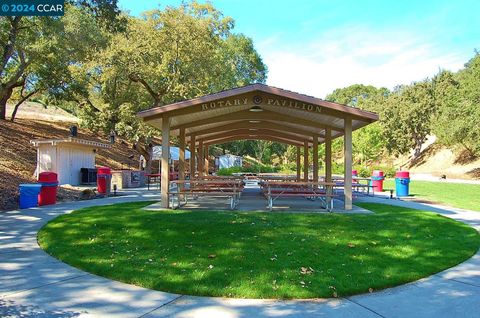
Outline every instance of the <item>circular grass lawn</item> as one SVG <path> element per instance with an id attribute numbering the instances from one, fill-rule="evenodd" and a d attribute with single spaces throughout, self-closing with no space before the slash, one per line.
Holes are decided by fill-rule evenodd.
<path id="1" fill-rule="evenodd" d="M 91 273 L 147 288 L 176 293 L 193 295 L 253 298 L 298 298 L 337 297 L 372 291 L 413 281 L 456 265 L 475 254 L 480 244 L 480 235 L 476 230 L 459 222 L 432 213 L 380 204 L 359 204 L 376 214 L 359 215 L 280 213 L 158 211 L 146 211 L 141 209 L 152 202 L 143 202 L 86 208 L 56 218 L 43 227 L 38 235 L 39 245 L 50 254 L 67 263 Z"/>

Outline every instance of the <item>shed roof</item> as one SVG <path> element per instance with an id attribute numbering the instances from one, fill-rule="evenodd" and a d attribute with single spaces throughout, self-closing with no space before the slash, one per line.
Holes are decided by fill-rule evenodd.
<path id="1" fill-rule="evenodd" d="M 29 141 L 36 147 L 37 147 L 42 144 L 50 144 L 55 146 L 58 145 L 68 145 L 83 146 L 91 148 L 108 148 L 112 147 L 108 144 L 103 143 L 90 140 L 81 139 L 72 137 L 67 137 L 69 138 L 53 139 L 36 139 Z"/>

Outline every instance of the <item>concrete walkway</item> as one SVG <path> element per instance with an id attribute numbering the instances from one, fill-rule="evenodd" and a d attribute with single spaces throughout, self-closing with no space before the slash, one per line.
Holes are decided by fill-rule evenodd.
<path id="1" fill-rule="evenodd" d="M 324 299 L 309 301 L 284 301 L 229 299 L 185 296 L 149 290 L 113 281 L 80 271 L 49 256 L 39 248 L 36 239 L 37 232 L 44 224 L 55 217 L 83 207 L 132 201 L 159 199 L 153 192 L 139 191 L 123 197 L 60 204 L 55 206 L 0 213 L 0 317 L 209 317 L 235 318 L 246 317 L 479 317 L 480 299 L 480 253 L 458 266 L 413 283 L 370 294 L 337 299 Z M 469 224 L 480 231 L 480 213 L 429 205 L 378 198 L 361 198 L 363 200 L 430 210 Z"/>

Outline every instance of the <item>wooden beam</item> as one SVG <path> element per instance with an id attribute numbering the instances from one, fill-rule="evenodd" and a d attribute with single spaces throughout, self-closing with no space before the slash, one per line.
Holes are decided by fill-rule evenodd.
<path id="1" fill-rule="evenodd" d="M 191 133 L 187 133 L 187 137 L 193 135 L 200 136 L 208 134 L 215 133 L 237 129 L 251 129 L 260 128 L 265 129 L 276 130 L 284 132 L 288 132 L 304 136 L 309 136 L 314 132 L 303 129 L 300 129 L 283 124 L 279 123 L 273 123 L 269 121 L 261 121 L 257 123 L 250 123 L 250 121 L 238 121 L 236 122 L 227 124 L 211 128 L 202 129 Z M 325 136 L 322 134 L 317 134 L 322 138 Z"/>
<path id="2" fill-rule="evenodd" d="M 185 129 L 181 129 L 180 131 L 179 138 L 179 174 L 178 178 L 181 180 L 185 180 Z M 177 185 L 181 188 L 183 187 L 183 184 L 181 184 Z"/>
<path id="3" fill-rule="evenodd" d="M 331 131 L 330 129 L 326 129 L 325 134 L 325 181 L 328 182 L 332 182 L 332 144 Z M 330 205 L 331 199 L 330 197 L 326 197 L 327 205 L 328 206 Z M 327 188 L 327 194 L 332 194 L 332 188 Z"/>
<path id="4" fill-rule="evenodd" d="M 304 143 L 304 180 L 306 183 L 309 179 L 308 177 L 309 169 L 308 150 L 308 143 L 306 140 Z"/>
<path id="5" fill-rule="evenodd" d="M 169 164 L 170 144 L 170 118 L 164 117 L 162 120 L 162 147 L 161 170 L 161 204 L 162 208 L 169 208 L 168 192 L 169 190 L 169 168 L 170 168 Z"/>
<path id="6" fill-rule="evenodd" d="M 325 181 L 328 182 L 332 182 L 332 147 L 331 130 L 327 128 L 326 132 L 325 141 Z"/>
<path id="7" fill-rule="evenodd" d="M 276 141 L 272 139 L 275 139 L 280 141 L 278 142 L 298 145 L 302 145 L 302 141 L 296 140 L 290 138 L 286 138 L 282 136 L 278 136 L 274 134 L 265 134 L 267 133 L 259 134 L 253 134 L 253 132 L 248 132 L 250 133 L 239 133 L 226 135 L 222 137 L 202 140 L 206 143 L 211 144 L 211 141 L 226 138 L 234 138 L 238 136 L 244 137 L 246 136 L 251 138 L 248 139 L 253 140 L 267 140 Z M 271 139 L 265 139 L 261 137 L 269 138 Z"/>
<path id="8" fill-rule="evenodd" d="M 344 193 L 345 197 L 344 200 L 345 206 L 345 210 L 351 210 L 353 206 L 352 205 L 352 120 L 349 118 L 344 120 L 344 165 L 345 169 L 344 174 Z"/>
<path id="9" fill-rule="evenodd" d="M 244 135 L 248 134 L 263 135 L 283 138 L 284 139 L 288 139 L 294 141 L 302 142 L 306 139 L 298 136 L 273 130 L 258 128 L 254 130 L 246 129 L 237 129 L 229 131 L 222 132 L 215 134 L 208 135 L 200 138 L 197 135 L 197 140 L 203 140 L 204 142 L 209 140 L 216 139 L 238 135 Z"/>
<path id="10" fill-rule="evenodd" d="M 203 141 L 201 140 L 199 141 L 198 150 L 198 168 L 197 166 L 198 172 L 198 176 L 200 177 L 204 175 L 204 152 Z"/>
<path id="11" fill-rule="evenodd" d="M 205 175 L 208 176 L 209 172 L 209 154 L 208 156 L 209 151 L 209 147 L 210 146 L 206 145 L 204 147 L 205 149 L 205 153 L 204 151 L 205 157 L 204 155 L 205 159 Z"/>
<path id="12" fill-rule="evenodd" d="M 312 147 L 313 155 L 313 159 L 312 157 L 313 165 L 313 180 L 314 182 L 318 182 L 319 181 L 318 176 L 318 137 L 319 136 L 315 135 L 313 137 L 313 149 Z"/>
<path id="13" fill-rule="evenodd" d="M 195 178 L 195 174 L 196 158 L 196 144 L 195 135 L 193 135 L 191 136 L 190 145 L 190 153 L 191 151 L 190 158 L 190 177 L 191 179 Z"/>
<path id="14" fill-rule="evenodd" d="M 301 175 L 301 147 L 297 146 L 296 149 L 296 171 L 297 181 L 300 181 Z"/>
<path id="15" fill-rule="evenodd" d="M 265 110 L 261 112 L 252 112 L 248 110 L 241 111 L 231 113 L 219 115 L 183 124 L 174 126 L 171 129 L 173 130 L 183 128 L 187 128 L 200 126 L 214 123 L 218 123 L 223 121 L 242 120 L 265 120 L 285 122 L 304 126 L 324 129 L 325 128 L 330 128 L 337 131 L 343 132 L 343 128 L 341 128 L 322 123 L 283 114 L 275 112 Z"/>
<path id="16" fill-rule="evenodd" d="M 294 141 L 286 140 L 282 139 L 282 138 L 266 136 L 255 136 L 255 137 L 248 135 L 237 135 L 239 136 L 228 137 L 220 139 L 213 140 L 209 140 L 206 144 L 211 145 L 213 145 L 225 143 L 233 141 L 242 140 L 263 140 L 272 141 L 285 144 L 297 146 L 301 146 L 302 144 Z"/>

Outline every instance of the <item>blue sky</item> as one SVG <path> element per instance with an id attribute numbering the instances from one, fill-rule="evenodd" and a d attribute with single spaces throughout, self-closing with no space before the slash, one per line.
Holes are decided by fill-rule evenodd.
<path id="1" fill-rule="evenodd" d="M 232 17 L 236 21 L 234 32 L 243 33 L 251 37 L 269 70 L 267 84 L 316 96 L 323 97 L 335 89 L 357 83 L 368 84 L 391 88 L 399 84 L 405 84 L 432 76 L 440 69 L 457 70 L 474 55 L 474 48 L 480 49 L 480 1 L 409 0 L 401 1 L 388 0 L 380 1 L 356 0 L 331 1 L 299 0 L 289 1 L 213 0 L 212 3 L 226 15 Z M 120 6 L 134 15 L 150 9 L 180 4 L 182 0 L 156 1 L 120 0 Z"/>

